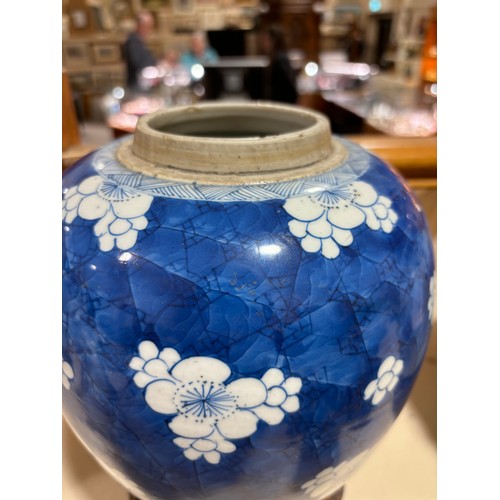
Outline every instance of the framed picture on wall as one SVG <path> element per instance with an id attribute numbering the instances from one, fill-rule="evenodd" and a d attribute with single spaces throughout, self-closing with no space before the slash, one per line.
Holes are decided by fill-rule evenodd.
<path id="1" fill-rule="evenodd" d="M 121 58 L 121 52 L 119 44 L 107 43 L 109 44 L 95 44 L 92 46 L 93 52 L 93 59 L 96 64 L 109 64 L 116 63 L 120 62 Z"/>
<path id="2" fill-rule="evenodd" d="M 69 19 L 69 26 L 71 34 L 80 35 L 90 34 L 96 31 L 96 20 L 91 8 L 89 6 L 85 0 L 68 0 L 65 5 L 65 13 Z"/>
<path id="3" fill-rule="evenodd" d="M 118 22 L 124 19 L 131 18 L 141 9 L 141 3 L 133 0 L 114 0 L 111 2 L 109 2 L 110 6 L 110 11 L 115 20 Z"/>
<path id="4" fill-rule="evenodd" d="M 70 42 L 65 42 L 63 45 L 63 65 L 67 67 L 67 68 L 76 69 L 83 67 L 90 66 L 92 63 L 91 55 L 89 51 L 89 47 L 86 43 Z"/>

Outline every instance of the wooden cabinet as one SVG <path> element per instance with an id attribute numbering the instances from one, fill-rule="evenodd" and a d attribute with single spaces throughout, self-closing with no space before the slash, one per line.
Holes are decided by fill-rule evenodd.
<path id="1" fill-rule="evenodd" d="M 269 4 L 270 8 L 268 13 L 262 17 L 262 24 L 278 24 L 284 28 L 287 39 L 287 45 L 289 50 L 296 50 L 301 51 L 305 59 L 316 61 L 318 60 L 320 34 L 319 36 L 320 16 L 313 9 L 313 2 L 309 0 L 271 0 Z"/>
<path id="2" fill-rule="evenodd" d="M 72 146 L 76 145 L 80 143 L 80 135 L 75 106 L 73 100 L 69 81 L 67 71 L 63 70 L 62 75 L 62 149 L 65 150 Z"/>

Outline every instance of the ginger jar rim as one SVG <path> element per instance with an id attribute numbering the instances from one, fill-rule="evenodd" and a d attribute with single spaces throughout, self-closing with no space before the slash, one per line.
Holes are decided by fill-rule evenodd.
<path id="1" fill-rule="evenodd" d="M 349 154 L 343 144 L 332 135 L 328 118 L 323 114 L 300 106 L 262 102 L 234 102 L 228 101 L 164 108 L 140 118 L 133 136 L 123 141 L 116 153 L 118 161 L 127 168 L 145 175 L 175 182 L 193 182 L 212 185 L 236 185 L 278 182 L 321 174 L 342 164 Z"/>

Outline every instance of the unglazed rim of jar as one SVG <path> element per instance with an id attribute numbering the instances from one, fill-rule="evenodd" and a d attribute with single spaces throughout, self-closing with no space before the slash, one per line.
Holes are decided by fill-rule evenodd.
<path id="1" fill-rule="evenodd" d="M 164 108 L 140 118 L 133 136 L 123 141 L 117 151 L 117 159 L 129 169 L 148 175 L 175 182 L 193 182 L 212 185 L 230 185 L 253 184 L 284 181 L 321 174 L 338 166 L 346 159 L 347 152 L 343 145 L 332 136 L 328 119 L 322 114 L 299 106 L 260 102 L 232 102 L 228 101 Z"/>

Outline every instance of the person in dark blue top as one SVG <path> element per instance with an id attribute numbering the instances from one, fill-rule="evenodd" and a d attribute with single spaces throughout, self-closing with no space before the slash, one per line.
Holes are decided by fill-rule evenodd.
<path id="1" fill-rule="evenodd" d="M 143 11 L 138 14 L 136 19 L 137 23 L 136 31 L 132 32 L 128 37 L 123 47 L 123 56 L 126 64 L 127 72 L 127 87 L 133 90 L 139 90 L 138 77 L 141 71 L 146 67 L 157 65 L 157 61 L 145 42 L 146 37 L 153 31 L 154 25 L 154 19 L 151 12 Z"/>

